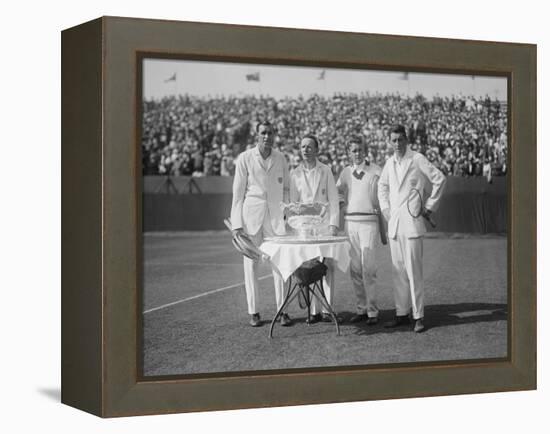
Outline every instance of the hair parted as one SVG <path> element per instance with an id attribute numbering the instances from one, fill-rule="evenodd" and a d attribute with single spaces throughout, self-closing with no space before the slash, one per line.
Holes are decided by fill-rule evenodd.
<path id="1" fill-rule="evenodd" d="M 406 139 L 407 137 L 407 133 L 405 127 L 401 124 L 394 124 L 390 129 L 389 133 L 392 134 L 398 134 L 403 135 Z"/>
<path id="2" fill-rule="evenodd" d="M 314 141 L 315 144 L 317 149 L 319 149 L 319 141 L 317 137 L 315 135 L 311 134 L 307 134 L 302 137 L 302 140 L 306 139 L 310 139 Z"/>
<path id="3" fill-rule="evenodd" d="M 365 141 L 364 141 L 362 136 L 358 135 L 353 135 L 347 140 L 345 145 L 346 151 L 350 152 L 349 151 L 353 143 L 361 145 L 364 151 L 366 152 L 367 148 Z"/>
<path id="4" fill-rule="evenodd" d="M 256 133 L 260 132 L 259 131 L 260 126 L 265 126 L 271 128 L 272 131 L 275 131 L 274 127 L 271 122 L 267 121 L 268 120 L 264 120 L 257 123 L 255 129 Z"/>

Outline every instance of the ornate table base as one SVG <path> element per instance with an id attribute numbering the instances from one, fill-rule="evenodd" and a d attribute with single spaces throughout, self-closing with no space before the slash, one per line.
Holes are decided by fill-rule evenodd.
<path id="1" fill-rule="evenodd" d="M 336 326 L 337 335 L 340 335 L 338 320 L 334 311 L 328 302 L 325 295 L 323 287 L 323 277 L 313 282 L 304 283 L 297 279 L 297 282 L 293 282 L 293 276 L 290 276 L 288 280 L 288 289 L 284 301 L 272 321 L 270 326 L 269 337 L 273 339 L 273 329 L 275 324 L 286 308 L 295 298 L 302 294 L 307 308 L 307 318 L 309 323 L 311 316 L 310 306 L 314 296 L 328 312 Z"/>

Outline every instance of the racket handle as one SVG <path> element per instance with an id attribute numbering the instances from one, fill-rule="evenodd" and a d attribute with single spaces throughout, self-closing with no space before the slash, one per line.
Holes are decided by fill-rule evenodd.
<path id="1" fill-rule="evenodd" d="M 436 226 L 436 224 L 431 215 L 423 214 L 423 217 L 428 221 L 432 228 L 435 228 Z"/>

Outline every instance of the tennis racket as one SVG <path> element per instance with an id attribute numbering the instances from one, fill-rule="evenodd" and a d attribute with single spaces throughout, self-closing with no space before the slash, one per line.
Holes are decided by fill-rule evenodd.
<path id="1" fill-rule="evenodd" d="M 269 256 L 265 255 L 257 246 L 256 247 L 250 238 L 246 233 L 242 232 L 232 236 L 232 243 L 235 248 L 243 255 L 255 261 L 263 260 L 267 260 Z M 229 219 L 224 219 L 224 223 L 227 228 L 232 232 L 232 227 Z"/>
<path id="2" fill-rule="evenodd" d="M 409 193 L 409 196 L 407 200 L 407 208 L 410 215 L 415 219 L 421 216 L 430 224 L 432 228 L 436 228 L 436 224 L 432 217 L 426 211 L 423 205 L 423 198 L 421 193 L 419 189 L 412 187 Z"/>

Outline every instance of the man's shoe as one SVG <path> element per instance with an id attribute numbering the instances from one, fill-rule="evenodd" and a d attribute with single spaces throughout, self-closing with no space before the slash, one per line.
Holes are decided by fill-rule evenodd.
<path id="1" fill-rule="evenodd" d="M 292 321 L 288 315 L 287 313 L 283 313 L 280 318 L 281 324 L 281 325 L 286 327 L 292 325 Z"/>
<path id="2" fill-rule="evenodd" d="M 366 324 L 369 326 L 376 325 L 378 322 L 378 317 L 370 317 L 366 320 Z"/>
<path id="3" fill-rule="evenodd" d="M 261 326 L 262 322 L 261 324 L 260 314 L 258 313 L 256 313 L 251 315 L 251 318 L 249 323 L 252 327 L 256 327 Z"/>
<path id="4" fill-rule="evenodd" d="M 358 323 L 363 321 L 367 321 L 368 317 L 366 314 L 355 314 L 349 319 L 349 323 Z"/>
<path id="5" fill-rule="evenodd" d="M 425 329 L 424 323 L 423 322 L 423 318 L 420 318 L 415 320 L 414 328 L 414 332 L 416 333 L 420 333 L 424 331 Z"/>
<path id="6" fill-rule="evenodd" d="M 386 328 L 394 328 L 410 324 L 410 320 L 408 315 L 398 316 L 396 315 L 393 320 L 385 323 L 384 326 Z"/>
<path id="7" fill-rule="evenodd" d="M 312 316 L 311 314 L 309 318 L 306 318 L 306 323 L 309 324 L 313 324 L 321 320 L 321 315 L 319 314 L 313 314 Z"/>

